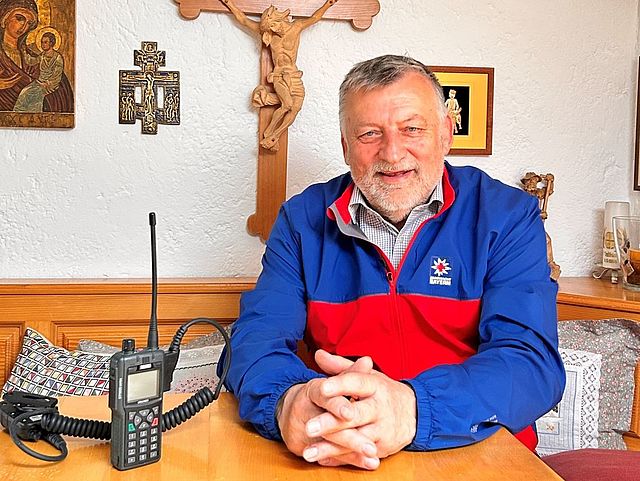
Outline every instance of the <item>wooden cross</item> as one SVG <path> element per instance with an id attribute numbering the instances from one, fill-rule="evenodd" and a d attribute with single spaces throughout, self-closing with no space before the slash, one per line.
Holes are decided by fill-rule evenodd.
<path id="1" fill-rule="evenodd" d="M 165 51 L 158 51 L 156 42 L 143 41 L 140 50 L 134 50 L 134 64 L 142 70 L 119 70 L 119 124 L 134 124 L 138 118 L 142 120 L 142 134 L 157 134 L 158 124 L 179 125 L 180 121 L 179 108 L 180 102 L 179 71 L 158 71 L 159 67 L 165 66 Z M 140 88 L 142 101 L 138 104 L 135 100 L 135 89 Z M 159 109 L 159 92 L 162 93 L 162 107 Z"/>
<path id="2" fill-rule="evenodd" d="M 265 133 L 270 127 L 273 115 L 278 106 L 263 105 L 259 110 L 259 151 L 258 155 L 256 211 L 247 220 L 247 230 L 251 235 L 258 236 L 263 242 L 267 239 L 277 216 L 280 206 L 285 199 L 286 191 L 287 157 L 288 143 L 287 131 L 284 130 L 277 141 L 275 149 L 270 147 L 269 139 L 265 139 Z M 372 23 L 372 19 L 380 10 L 379 0 L 339 0 L 321 15 L 323 19 L 335 19 L 351 21 L 354 28 L 365 31 Z M 326 0 L 233 0 L 238 10 L 243 14 L 261 16 L 274 2 L 279 11 L 289 10 L 292 17 L 309 18 L 323 6 Z M 196 19 L 202 11 L 232 13 L 220 0 L 173 0 L 179 4 L 179 12 L 185 19 Z M 274 90 L 269 84 L 274 69 L 270 50 L 263 42 L 260 57 L 260 86 L 268 86 L 268 95 L 274 94 Z"/>

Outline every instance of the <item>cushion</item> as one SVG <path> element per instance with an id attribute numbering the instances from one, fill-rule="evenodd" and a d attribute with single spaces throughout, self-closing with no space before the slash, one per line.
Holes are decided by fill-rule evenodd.
<path id="1" fill-rule="evenodd" d="M 212 341 L 214 337 L 209 335 L 200 337 L 207 338 L 203 340 L 195 339 L 193 344 L 182 344 L 178 361 L 175 369 L 171 386 L 171 392 L 194 392 L 206 386 L 214 390 L 218 383 L 217 366 L 224 344 L 208 345 L 208 341 Z M 93 340 L 80 340 L 78 347 L 82 351 L 98 354 L 106 354 L 110 356 L 119 350 L 115 347 Z M 202 347 L 189 348 L 188 345 L 197 345 Z M 224 387 L 220 391 L 227 391 Z"/>
<path id="2" fill-rule="evenodd" d="M 543 459 L 554 471 L 566 481 L 638 481 L 640 472 L 640 452 L 608 450 L 604 449 L 581 449 L 548 456 Z"/>
<path id="3" fill-rule="evenodd" d="M 20 390 L 49 396 L 90 395 L 107 394 L 109 387 L 109 362 L 112 354 L 119 349 L 94 341 L 80 341 L 78 350 L 72 351 L 56 346 L 35 330 L 26 328 L 22 348 L 2 392 Z M 222 344 L 191 349 L 181 349 L 171 388 L 171 392 L 194 392 L 207 385 L 212 391 L 218 383 L 216 368 L 223 346 Z"/>
<path id="4" fill-rule="evenodd" d="M 213 391 L 217 386 L 219 379 L 217 375 L 217 365 L 225 344 L 219 344 L 214 346 L 206 346 L 191 349 L 181 348 L 178 362 L 174 371 L 171 387 L 171 392 L 195 392 L 206 386 Z M 222 385 L 221 392 L 225 392 L 226 388 Z"/>
<path id="5" fill-rule="evenodd" d="M 9 391 L 19 390 L 49 396 L 87 396 L 104 394 L 108 393 L 109 383 L 109 362 L 111 355 L 78 351 L 71 352 L 63 348 L 55 346 L 37 331 L 27 328 L 24 335 L 22 347 L 8 379 L 3 388 L 3 394 Z"/>
<path id="6" fill-rule="evenodd" d="M 635 365 L 640 355 L 640 323 L 625 319 L 562 321 L 558 323 L 559 343 L 564 348 L 588 350 L 602 355 L 599 409 L 599 426 L 598 447 L 610 449 L 626 449 L 621 433 L 629 431 L 634 389 L 634 373 Z"/>
<path id="7" fill-rule="evenodd" d="M 559 350 L 565 367 L 567 382 L 561 401 L 549 412 L 536 421 L 536 425 L 539 441 L 536 451 L 542 456 L 564 451 L 592 447 L 598 447 L 598 411 L 600 383 L 601 355 L 586 351 L 561 348 Z"/>

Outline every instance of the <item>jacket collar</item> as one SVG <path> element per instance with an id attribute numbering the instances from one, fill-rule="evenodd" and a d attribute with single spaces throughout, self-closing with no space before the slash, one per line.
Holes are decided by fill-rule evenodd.
<path id="1" fill-rule="evenodd" d="M 356 232 L 358 233 L 357 237 L 361 236 L 360 230 L 355 227 L 349 211 L 349 203 L 355 186 L 352 179 L 343 192 L 327 209 L 327 216 L 332 220 L 336 221 L 341 231 L 352 236 Z M 440 210 L 432 219 L 441 216 L 453 203 L 456 196 L 455 191 L 450 181 L 449 164 L 445 162 L 442 181 L 444 197 L 444 202 Z"/>

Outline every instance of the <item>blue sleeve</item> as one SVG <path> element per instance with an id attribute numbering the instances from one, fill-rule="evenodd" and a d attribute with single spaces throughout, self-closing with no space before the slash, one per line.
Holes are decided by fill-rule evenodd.
<path id="1" fill-rule="evenodd" d="M 510 212 L 501 232 L 496 232 L 486 255 L 487 270 L 484 282 L 479 323 L 479 352 L 460 364 L 438 366 L 423 372 L 413 379 L 404 380 L 414 389 L 417 400 L 417 433 L 408 450 L 430 450 L 465 445 L 484 439 L 503 426 L 515 434 L 530 425 L 539 417 L 550 410 L 560 399 L 564 390 L 565 374 L 561 358 L 558 352 L 556 303 L 557 284 L 549 278 L 550 273 L 546 255 L 546 237 L 536 200 L 530 197 L 531 202 L 520 202 L 515 211 Z"/>
<path id="2" fill-rule="evenodd" d="M 243 294 L 240 307 L 240 315 L 233 328 L 231 337 L 232 361 L 225 385 L 238 398 L 240 418 L 252 423 L 260 434 L 271 439 L 282 440 L 275 417 L 277 402 L 287 389 L 295 384 L 304 383 L 321 375 L 307 368 L 297 355 L 297 342 L 303 338 L 306 322 L 306 304 L 305 289 L 302 281 L 299 244 L 289 223 L 285 205 L 281 210 L 270 235 L 262 261 L 263 270 L 253 291 Z"/>

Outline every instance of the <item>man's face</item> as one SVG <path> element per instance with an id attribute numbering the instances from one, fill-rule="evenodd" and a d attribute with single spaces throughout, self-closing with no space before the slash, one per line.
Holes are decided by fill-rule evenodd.
<path id="1" fill-rule="evenodd" d="M 365 92 L 356 91 L 348 95 L 345 100 L 342 130 L 342 143 L 345 160 L 349 166 L 355 183 L 373 208 L 394 224 L 404 220 L 415 206 L 425 202 L 441 178 L 444 166 L 444 157 L 448 152 L 452 142 L 452 121 L 447 115 L 443 116 L 440 101 L 428 79 L 417 73 L 410 72 L 392 84 Z"/>

